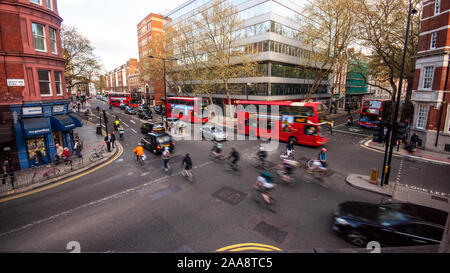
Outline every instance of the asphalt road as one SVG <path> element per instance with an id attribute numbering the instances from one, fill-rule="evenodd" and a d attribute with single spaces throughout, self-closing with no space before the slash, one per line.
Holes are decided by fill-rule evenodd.
<path id="1" fill-rule="evenodd" d="M 356 189 L 345 183 L 345 177 L 351 173 L 369 174 L 371 169 L 382 165 L 383 155 L 360 147 L 360 143 L 365 137 L 361 135 L 338 132 L 331 136 L 327 148 L 330 167 L 335 173 L 330 179 L 329 188 L 302 182 L 309 177 L 301 170 L 297 171 L 298 182 L 294 188 L 277 185 L 273 195 L 278 201 L 278 211 L 274 213 L 268 211 L 250 199 L 251 187 L 259 172 L 250 165 L 250 159 L 258 149 L 260 141 L 224 141 L 224 150 L 228 152 L 232 146 L 237 148 L 241 155 L 240 165 L 243 171 L 239 176 L 226 171 L 225 166 L 211 161 L 207 155 L 213 143 L 205 140 L 176 140 L 176 152 L 171 162 L 174 170 L 172 175 L 166 175 L 162 169 L 160 157 L 147 152 L 148 158 L 145 166 L 135 166 L 132 151 L 142 136 L 138 131 L 142 122 L 135 116 L 130 116 L 117 109 L 108 110 L 111 130 L 114 116 L 118 115 L 125 129 L 125 139 L 120 142 L 125 150 L 119 159 L 95 172 L 55 188 L 0 204 L 0 252 L 70 252 L 66 248 L 70 241 L 78 241 L 83 252 L 211 252 L 226 246 L 243 243 L 253 243 L 268 244 L 288 251 L 316 248 L 345 248 L 354 247 L 331 231 L 331 215 L 336 205 L 340 202 L 351 200 L 378 202 L 383 198 L 379 195 Z M 180 175 L 182 154 L 190 152 L 194 165 L 195 182 L 191 184 Z M 402 174 L 402 179 L 423 183 L 429 173 L 423 168 Z M 319 152 L 318 148 L 299 146 L 296 149 L 297 157 L 312 158 Z M 269 161 L 279 162 L 279 155 L 286 145 L 282 143 L 279 148 L 269 154 Z M 436 175 L 444 179 L 449 170 L 434 166 Z M 402 159 L 393 158 L 393 173 L 397 173 Z M 103 102 L 93 101 L 91 107 L 104 106 Z M 337 125 L 346 121 L 344 117 L 335 121 Z M 228 202 L 220 198 L 229 197 Z M 91 121 L 97 123 L 95 116 Z"/>

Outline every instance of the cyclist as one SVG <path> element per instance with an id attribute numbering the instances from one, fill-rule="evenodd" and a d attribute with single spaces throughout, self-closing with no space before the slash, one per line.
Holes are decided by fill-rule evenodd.
<path id="1" fill-rule="evenodd" d="M 292 153 L 292 157 L 294 152 L 295 152 L 294 149 L 294 141 L 292 140 L 290 140 L 286 147 L 286 156 L 289 157 L 290 157 Z"/>
<path id="2" fill-rule="evenodd" d="M 189 170 L 193 169 L 192 168 L 192 160 L 189 153 L 187 153 L 183 159 L 182 164 L 183 162 L 184 170 L 184 174 L 187 176 L 189 176 Z"/>
<path id="3" fill-rule="evenodd" d="M 318 156 L 318 160 L 320 161 L 323 166 L 323 167 L 327 167 L 326 161 L 327 157 L 327 152 L 326 148 L 322 148 L 322 149 Z"/>
<path id="4" fill-rule="evenodd" d="M 170 158 L 170 154 L 169 147 L 165 147 L 164 151 L 163 151 L 162 155 L 165 171 L 168 171 L 168 163 Z"/>
<path id="5" fill-rule="evenodd" d="M 261 144 L 260 149 L 257 153 L 257 156 L 258 158 L 261 162 L 262 166 L 265 166 L 265 159 L 266 159 L 268 155 L 267 150 L 266 152 L 264 148 Z"/>
<path id="6" fill-rule="evenodd" d="M 274 186 L 272 183 L 272 177 L 269 172 L 264 172 L 259 175 L 255 184 L 254 187 L 261 195 L 267 204 L 271 204 L 269 190 L 271 190 Z"/>
<path id="7" fill-rule="evenodd" d="M 117 131 L 119 127 L 120 123 L 119 118 L 117 115 L 114 122 L 114 130 Z"/>
<path id="8" fill-rule="evenodd" d="M 317 158 L 317 159 L 313 161 L 313 163 L 311 167 L 308 171 L 309 173 L 313 173 L 313 174 L 317 171 L 327 171 L 327 168 L 323 166 L 322 161 Z"/>
<path id="9" fill-rule="evenodd" d="M 133 154 L 134 153 L 136 154 L 136 158 L 138 162 L 139 161 L 140 157 L 141 159 L 144 153 L 143 143 L 141 139 L 141 142 L 139 142 L 137 147 L 133 150 Z"/>
<path id="10" fill-rule="evenodd" d="M 212 149 L 212 151 L 213 155 L 217 158 L 221 155 L 222 149 L 222 144 L 218 143 L 215 143 Z"/>
<path id="11" fill-rule="evenodd" d="M 239 154 L 237 150 L 234 150 L 236 149 L 232 147 L 231 149 L 230 158 L 232 159 L 231 163 L 231 167 L 232 169 L 236 169 L 236 166 L 239 159 Z"/>

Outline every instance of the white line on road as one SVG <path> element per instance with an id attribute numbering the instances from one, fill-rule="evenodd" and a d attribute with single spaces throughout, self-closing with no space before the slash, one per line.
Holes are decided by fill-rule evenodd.
<path id="1" fill-rule="evenodd" d="M 132 120 L 130 120 L 131 123 L 136 124 L 136 122 Z"/>
<path id="2" fill-rule="evenodd" d="M 131 129 L 136 135 L 137 133 L 137 131 L 133 129 Z"/>
<path id="3" fill-rule="evenodd" d="M 129 125 L 128 125 L 124 122 L 122 122 L 125 126 L 130 127 Z"/>

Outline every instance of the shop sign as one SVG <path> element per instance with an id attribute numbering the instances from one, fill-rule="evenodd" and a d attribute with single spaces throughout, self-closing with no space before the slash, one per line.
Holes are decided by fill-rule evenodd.
<path id="1" fill-rule="evenodd" d="M 21 86 L 25 86 L 25 82 L 24 79 L 7 79 L 7 86 L 14 87 Z"/>
<path id="2" fill-rule="evenodd" d="M 44 113 L 42 111 L 42 107 L 24 107 L 26 108 L 22 108 L 22 111 L 23 115 L 35 115 Z"/>
<path id="3" fill-rule="evenodd" d="M 52 109 L 52 112 L 55 113 L 63 112 L 64 110 L 64 105 L 54 105 Z"/>

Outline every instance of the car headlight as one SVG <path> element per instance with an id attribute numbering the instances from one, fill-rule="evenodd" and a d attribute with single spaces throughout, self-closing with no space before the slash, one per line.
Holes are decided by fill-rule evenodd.
<path id="1" fill-rule="evenodd" d="M 335 217 L 335 221 L 339 224 L 342 225 L 350 225 L 345 219 L 337 217 L 336 219 Z"/>

